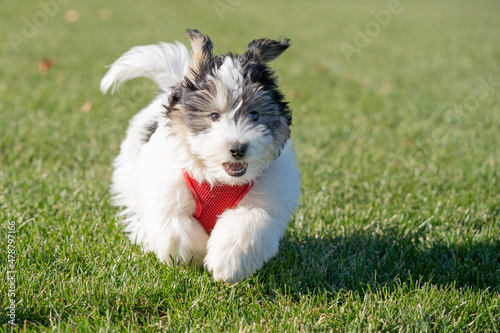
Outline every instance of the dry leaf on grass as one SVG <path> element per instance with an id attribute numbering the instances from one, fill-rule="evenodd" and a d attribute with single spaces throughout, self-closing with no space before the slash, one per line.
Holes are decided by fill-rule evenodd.
<path id="1" fill-rule="evenodd" d="M 40 72 L 45 73 L 52 67 L 53 67 L 54 63 L 53 59 L 49 58 L 44 58 L 39 64 L 39 70 Z"/>
<path id="2" fill-rule="evenodd" d="M 89 112 L 91 110 L 92 106 L 92 102 L 88 100 L 88 102 L 87 100 L 83 106 L 82 105 L 81 111 L 85 113 Z"/>

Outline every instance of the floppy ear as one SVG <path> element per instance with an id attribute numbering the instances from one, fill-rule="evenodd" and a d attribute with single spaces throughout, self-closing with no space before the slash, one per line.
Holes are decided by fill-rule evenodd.
<path id="1" fill-rule="evenodd" d="M 266 63 L 271 61 L 275 59 L 285 51 L 290 45 L 290 39 L 278 40 L 278 41 L 270 39 L 257 39 L 259 40 L 254 40 L 248 44 L 248 50 L 242 55 L 245 60 L 261 63 Z"/>
<path id="2" fill-rule="evenodd" d="M 194 81 L 196 77 L 200 72 L 200 66 L 203 61 L 207 61 L 212 57 L 212 53 L 213 45 L 209 37 L 202 34 L 197 30 L 193 29 L 187 29 L 187 35 L 191 43 L 193 54 L 189 66 L 190 70 L 186 77 Z"/>

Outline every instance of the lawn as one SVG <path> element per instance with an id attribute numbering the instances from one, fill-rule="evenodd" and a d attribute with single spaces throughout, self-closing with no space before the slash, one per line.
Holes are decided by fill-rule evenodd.
<path id="1" fill-rule="evenodd" d="M 0 222 L 1 298 L 0 329 L 36 331 L 283 331 L 500 332 L 500 37 L 500 4 L 497 0 L 465 1 L 426 0 L 284 1 L 213 0 L 209 1 L 167 1 L 59 0 L 23 1 L 3 0 L 0 18 Z M 119 209 L 110 205 L 109 186 L 113 159 L 117 154 L 130 118 L 153 98 L 157 87 L 142 78 L 124 84 L 120 94 L 102 96 L 97 87 L 109 64 L 134 45 L 177 40 L 186 44 L 185 28 L 196 28 L 212 37 L 216 53 L 244 52 L 250 39 L 290 37 L 293 46 L 272 64 L 294 112 L 292 135 L 302 176 L 302 197 L 279 249 L 279 254 L 252 277 L 234 286 L 216 283 L 206 270 L 164 266 L 151 254 L 129 244 L 115 216 Z"/>

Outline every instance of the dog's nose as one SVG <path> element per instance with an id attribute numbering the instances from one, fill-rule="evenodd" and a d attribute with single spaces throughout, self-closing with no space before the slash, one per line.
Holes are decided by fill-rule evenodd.
<path id="1" fill-rule="evenodd" d="M 248 149 L 248 144 L 246 143 L 242 143 L 236 142 L 238 143 L 231 144 L 229 147 L 229 151 L 234 158 L 239 159 L 243 158 Z"/>

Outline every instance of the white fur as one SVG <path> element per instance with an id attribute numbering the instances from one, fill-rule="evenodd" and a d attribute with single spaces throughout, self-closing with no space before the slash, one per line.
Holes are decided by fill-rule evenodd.
<path id="1" fill-rule="evenodd" d="M 120 84 L 128 80 L 139 77 L 146 77 L 158 84 L 161 89 L 165 91 L 180 81 L 187 72 L 189 63 L 191 57 L 186 47 L 181 43 L 177 42 L 176 45 L 165 43 L 157 45 L 137 46 L 132 48 L 118 59 L 115 62 L 102 80 L 100 86 L 100 90 L 105 94 L 111 86 L 113 93 Z"/>
<path id="2" fill-rule="evenodd" d="M 184 45 L 177 43 L 136 47 L 126 53 L 116 61 L 101 82 L 101 90 L 104 92 L 126 80 L 136 77 L 147 77 L 158 83 L 164 92 L 132 119 L 119 155 L 115 160 L 112 187 L 115 205 L 125 207 L 122 213 L 131 241 L 142 244 L 145 250 L 154 252 L 160 260 L 171 263 L 173 259 L 185 264 L 204 265 L 213 275 L 214 279 L 232 283 L 240 281 L 252 275 L 277 253 L 279 242 L 285 231 L 288 220 L 298 204 L 300 189 L 300 175 L 296 166 L 292 143 L 288 141 L 277 159 L 273 152 L 274 146 L 269 134 L 243 121 L 236 124 L 232 118 L 235 110 L 230 110 L 206 133 L 185 138 L 171 134 L 170 120 L 164 116 L 171 86 L 180 82 L 188 71 L 189 55 Z M 220 217 L 210 237 L 194 217 L 195 201 L 182 176 L 182 169 L 188 170 L 196 179 L 217 183 L 237 184 L 253 181 L 254 185 L 235 209 L 225 211 Z M 231 177 L 224 172 L 221 165 L 232 157 L 227 150 L 228 143 L 239 141 L 250 142 L 245 160 L 248 164 L 248 171 L 243 177 Z M 227 87 L 237 86 L 236 81 L 241 79 L 235 69 L 235 64 L 228 58 L 220 69 L 221 82 Z M 144 128 L 154 120 L 160 121 L 158 127 L 147 143 L 142 142 Z"/>

